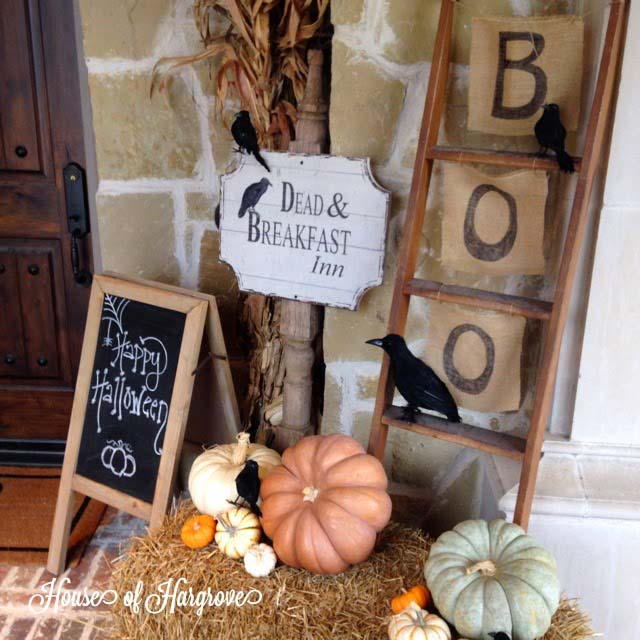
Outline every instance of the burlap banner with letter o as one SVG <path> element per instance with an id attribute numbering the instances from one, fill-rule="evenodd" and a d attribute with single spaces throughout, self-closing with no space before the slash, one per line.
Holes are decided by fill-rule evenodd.
<path id="1" fill-rule="evenodd" d="M 469 129 L 486 133 L 505 135 L 532 135 L 535 123 L 540 116 L 542 104 L 559 103 L 562 120 L 568 131 L 576 130 L 579 122 L 583 59 L 584 25 L 582 19 L 574 16 L 553 16 L 533 18 L 507 17 L 473 18 L 470 60 L 469 114 L 468 123 Z"/>
<path id="2" fill-rule="evenodd" d="M 527 274 L 543 274 L 545 266 L 543 252 L 545 204 L 548 192 L 548 181 L 546 173 L 541 171 L 521 171 L 499 176 L 490 176 L 470 167 L 446 163 L 444 171 L 444 202 L 442 260 L 443 265 L 467 272 L 494 275 Z"/>
<path id="3" fill-rule="evenodd" d="M 425 360 L 447 385 L 460 407 L 486 412 L 519 410 L 521 398 L 521 355 L 525 324 L 524 318 L 444 304 L 434 303 L 430 305 L 429 325 Z"/>

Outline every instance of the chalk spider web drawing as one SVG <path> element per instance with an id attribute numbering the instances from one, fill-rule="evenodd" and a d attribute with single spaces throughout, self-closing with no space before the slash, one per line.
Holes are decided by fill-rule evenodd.
<path id="1" fill-rule="evenodd" d="M 113 346 L 113 339 L 111 336 L 112 325 L 115 325 L 120 333 L 124 333 L 123 318 L 124 311 L 131 300 L 114 296 L 109 294 L 105 294 L 102 319 L 108 321 L 107 334 L 103 340 L 103 346 Z"/>

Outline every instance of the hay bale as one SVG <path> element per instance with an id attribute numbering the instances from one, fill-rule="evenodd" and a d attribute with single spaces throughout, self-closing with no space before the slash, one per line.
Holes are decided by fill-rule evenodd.
<path id="1" fill-rule="evenodd" d="M 423 569 L 430 542 L 420 530 L 392 522 L 380 535 L 377 548 L 368 560 L 337 576 L 321 576 L 279 565 L 268 578 L 256 579 L 247 574 L 241 561 L 231 560 L 213 546 L 197 552 L 189 549 L 180 541 L 180 528 L 186 518 L 197 512 L 189 500 L 181 504 L 176 514 L 166 518 L 163 527 L 154 535 L 134 539 L 128 552 L 115 566 L 112 587 L 121 595 L 108 620 L 109 636 L 121 640 L 198 639 L 241 640 L 297 640 L 386 639 L 390 613 L 389 600 L 405 588 L 424 582 Z M 135 613 L 123 601 L 123 593 L 135 590 L 139 580 L 143 583 L 142 605 L 147 594 L 157 593 L 161 584 L 180 578 L 188 580 L 179 588 L 184 592 L 217 592 L 258 590 L 262 595 L 260 604 L 237 606 L 205 606 L 200 616 L 196 606 L 177 606 L 172 612 L 169 599 L 166 609 L 154 615 L 141 606 Z M 563 601 L 545 640 L 584 640 L 592 634 L 587 620 L 572 601 Z"/>

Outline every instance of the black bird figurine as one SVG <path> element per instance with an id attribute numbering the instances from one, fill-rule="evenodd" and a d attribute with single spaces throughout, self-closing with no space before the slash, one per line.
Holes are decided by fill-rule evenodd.
<path id="1" fill-rule="evenodd" d="M 541 153 L 545 154 L 548 149 L 554 150 L 558 164 L 561 170 L 572 174 L 575 170 L 573 158 L 565 151 L 565 146 L 566 130 L 561 121 L 559 108 L 557 104 L 552 103 L 543 105 L 543 114 L 537 122 L 535 126 L 535 135 L 541 147 Z"/>
<path id="2" fill-rule="evenodd" d="M 253 209 L 257 205 L 261 198 L 267 190 L 269 186 L 272 186 L 271 182 L 266 178 L 262 178 L 259 182 L 250 184 L 245 190 L 243 194 L 241 204 L 238 213 L 238 218 L 243 218 L 247 211 Z"/>
<path id="3" fill-rule="evenodd" d="M 256 159 L 266 170 L 270 172 L 268 165 L 260 153 L 257 134 L 255 129 L 251 121 L 249 111 L 243 110 L 236 114 L 234 121 L 231 127 L 232 136 L 239 147 L 240 151 L 245 150 L 250 154 L 254 155 Z"/>
<path id="4" fill-rule="evenodd" d="M 408 410 L 412 413 L 418 412 L 419 408 L 435 411 L 446 416 L 450 422 L 460 422 L 460 418 L 456 404 L 447 387 L 431 368 L 411 353 L 406 344 L 404 338 L 396 334 L 389 334 L 383 338 L 370 340 L 366 343 L 383 348 L 390 358 L 391 370 L 396 387 L 408 404 Z"/>
<path id="5" fill-rule="evenodd" d="M 488 636 L 490 636 L 495 640 L 511 640 L 510 636 L 507 633 L 503 632 L 489 632 Z"/>
<path id="6" fill-rule="evenodd" d="M 261 516 L 261 511 L 257 504 L 259 496 L 260 488 L 259 470 L 258 463 L 254 460 L 248 460 L 243 469 L 238 475 L 235 480 L 237 493 L 249 506 L 256 515 Z"/>

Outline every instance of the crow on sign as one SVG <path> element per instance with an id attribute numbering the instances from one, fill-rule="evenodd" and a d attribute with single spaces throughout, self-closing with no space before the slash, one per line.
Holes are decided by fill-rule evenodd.
<path id="1" fill-rule="evenodd" d="M 447 387 L 431 368 L 411 353 L 403 337 L 396 334 L 390 334 L 381 339 L 368 340 L 367 343 L 381 348 L 390 356 L 391 371 L 396 387 L 408 404 L 407 410 L 412 414 L 419 412 L 420 408 L 437 412 L 446 416 L 450 422 L 461 422 L 456 403 Z"/>
<path id="2" fill-rule="evenodd" d="M 269 187 L 269 186 L 273 186 L 267 178 L 262 178 L 259 182 L 250 184 L 245 190 L 243 194 L 240 207 L 238 213 L 238 218 L 243 218 L 248 210 L 253 210 Z"/>
<path id="3" fill-rule="evenodd" d="M 235 119 L 231 127 L 231 133 L 241 152 L 245 150 L 250 154 L 254 155 L 256 159 L 266 170 L 270 172 L 268 165 L 260 153 L 257 134 L 255 129 L 251 121 L 249 111 L 243 110 L 236 114 Z"/>

